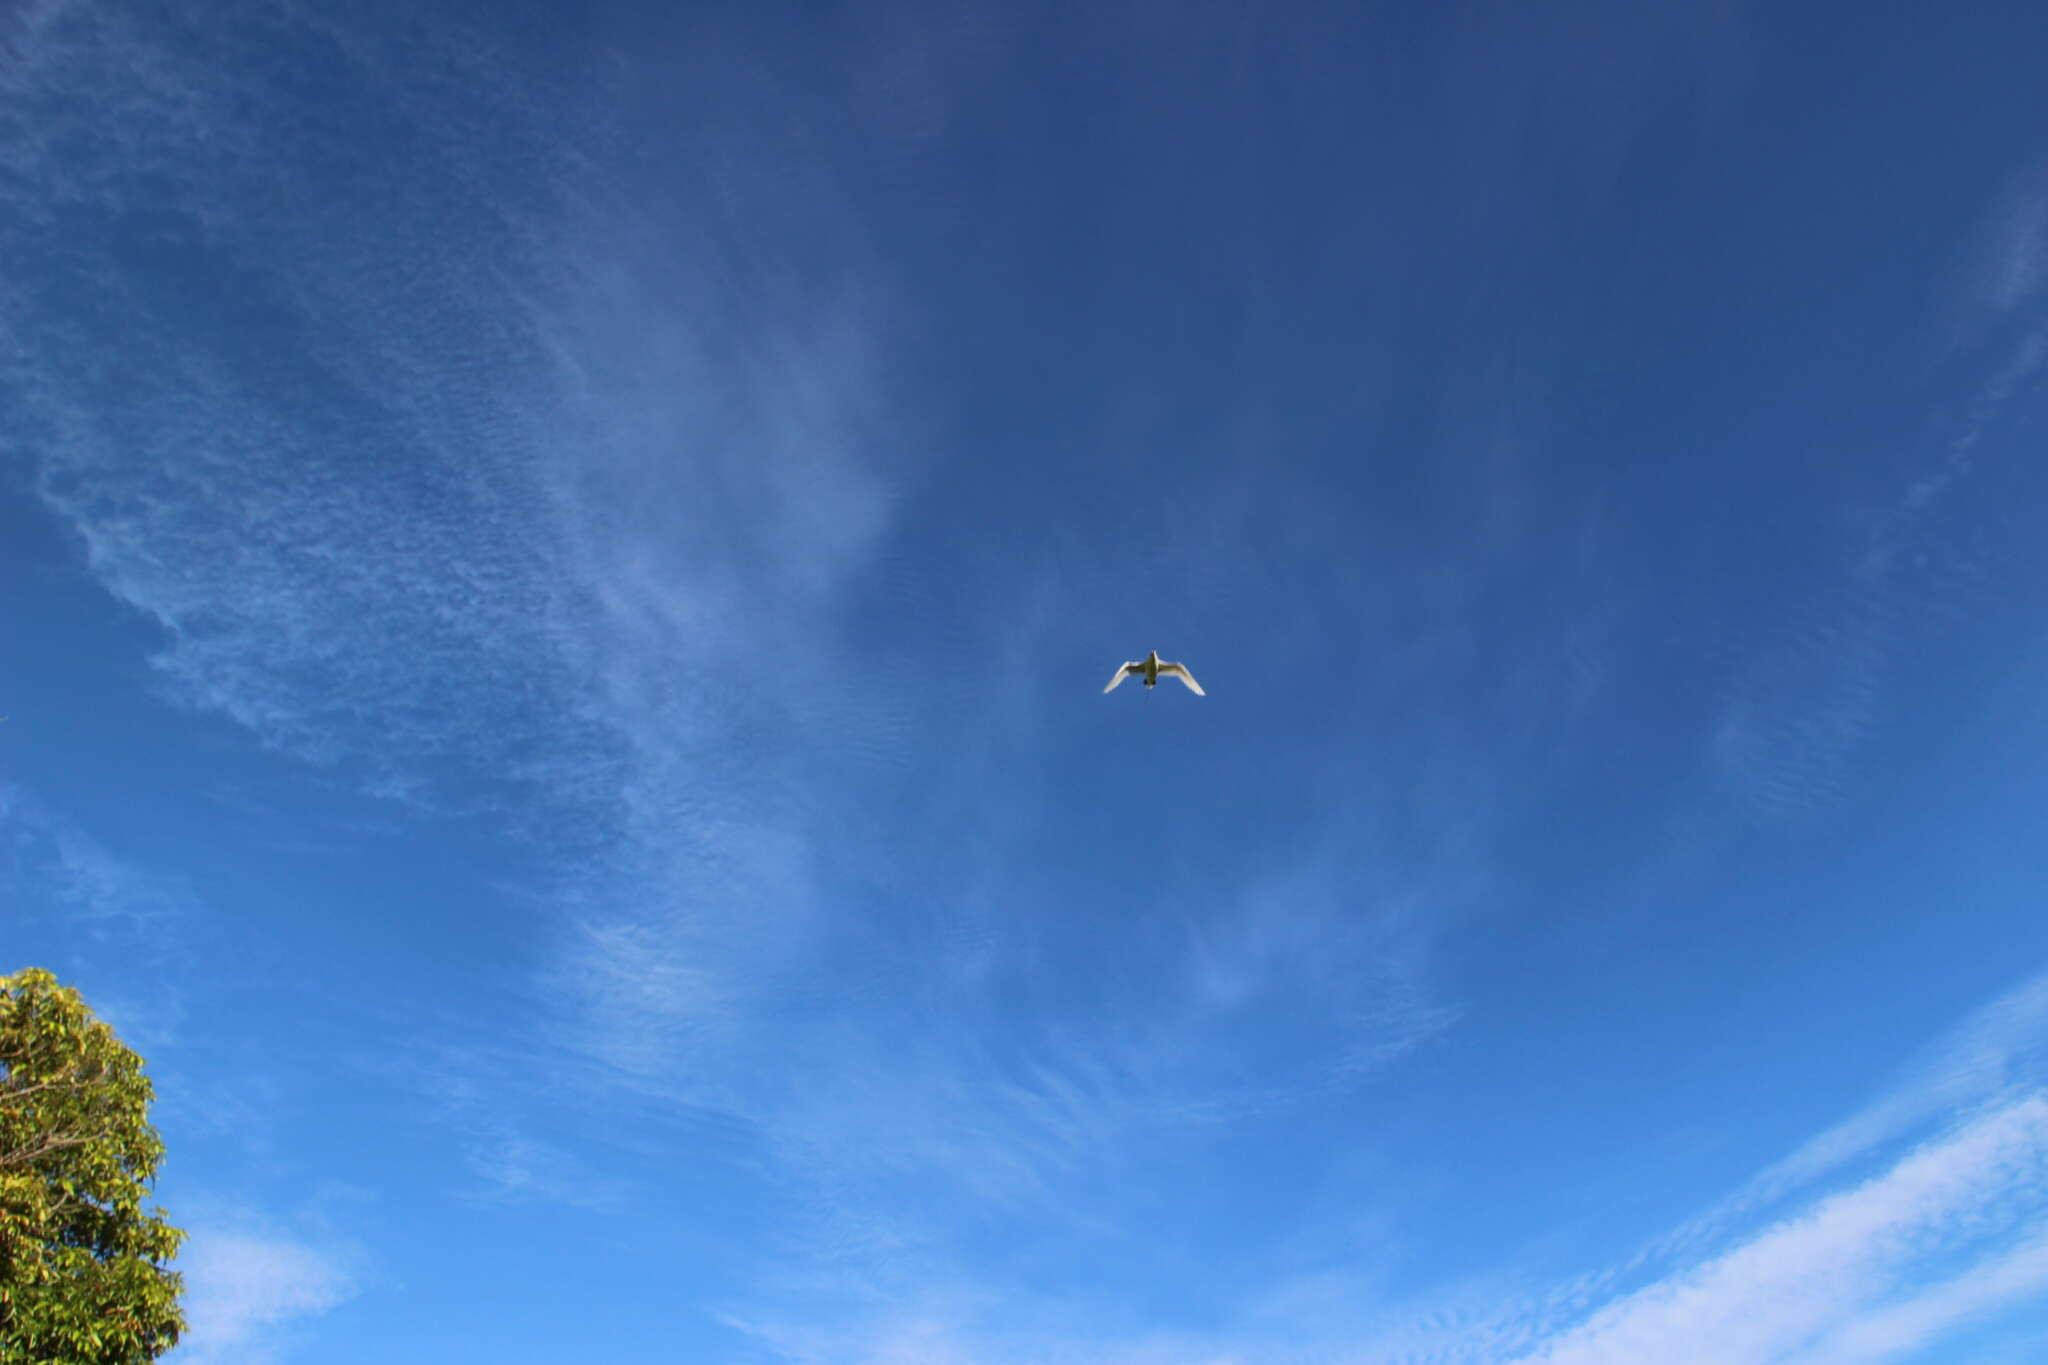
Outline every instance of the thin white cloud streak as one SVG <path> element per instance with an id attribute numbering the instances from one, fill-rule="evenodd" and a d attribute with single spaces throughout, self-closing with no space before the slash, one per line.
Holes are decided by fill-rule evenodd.
<path id="1" fill-rule="evenodd" d="M 1845 1121 L 1816 1135 L 1714 1208 L 1613 1267 L 1532 1290 L 1526 1273 L 1511 1269 L 1405 1300 L 1389 1299 L 1375 1266 L 1364 1261 L 1311 1277 L 1250 1286 L 1232 1325 L 1159 1347 L 1107 1330 L 1089 1336 L 1051 1322 L 1086 1322 L 1090 1313 L 1046 1299 L 1023 1303 L 988 1289 L 937 1294 L 928 1280 L 915 1309 L 801 1328 L 754 1313 L 733 1323 L 800 1365 L 868 1365 L 907 1350 L 906 1359 L 991 1365 L 1073 1360 L 1239 1360 L 1251 1365 L 1628 1365 L 1652 1359 L 1679 1365 L 1883 1365 L 1985 1324 L 2048 1293 L 2048 1111 L 2048 972 L 1989 1002 L 1910 1059 L 1883 1093 Z"/>
<path id="2" fill-rule="evenodd" d="M 1519 1358 L 1545 1365 L 1617 1365 L 1654 1359 L 1678 1365 L 1757 1365 L 1792 1360 L 1829 1332 L 1867 1347 L 1876 1339 L 1853 1328 L 1869 1314 L 1905 1311 L 1884 1301 L 1953 1255 L 1979 1253 L 1981 1242 L 2029 1225 L 2048 1212 L 2048 1099 L 2038 1095 L 2008 1105 L 1913 1153 L 1889 1171 L 1853 1190 L 1827 1199 L 1754 1237 L 1736 1249 L 1603 1308 L 1586 1321 Z M 2048 1263 L 2035 1254 L 1990 1271 L 1992 1281 L 2048 1270 Z M 2048 1278 L 2027 1282 L 2048 1289 Z"/>
<path id="3" fill-rule="evenodd" d="M 1895 1360 L 2006 1310 L 2039 1301 L 2048 1282 L 2048 1236 L 2037 1237 L 1905 1301 L 1874 1311 L 1833 1331 L 1801 1357 L 1800 1365 L 1872 1365 Z"/>
<path id="4" fill-rule="evenodd" d="M 1965 295 L 1967 302 L 1993 318 L 2011 314 L 2031 303 L 2048 285 L 2048 162 L 2026 167 L 2010 177 L 1985 215 L 1977 233 Z"/>
<path id="5" fill-rule="evenodd" d="M 2042 1288 L 2039 1241 L 2019 1239 L 2048 1216 L 2048 973 L 2040 973 L 1975 1011 L 1907 1061 L 1878 1098 L 1760 1172 L 1728 1198 L 1615 1266 L 1552 1287 L 1505 1315 L 1483 1308 L 1484 1298 L 1514 1297 L 1496 1285 L 1465 1304 L 1439 1334 L 1409 1326 L 1399 1336 L 1405 1352 L 1388 1357 L 1421 1365 L 1472 1365 L 1509 1359 L 1576 1365 L 1654 1359 L 1685 1365 L 1803 1365 L 1842 1360 L 1890 1360 L 1883 1343 L 1931 1340 Z M 1876 1153 L 1896 1153 L 1904 1141 L 1920 1145 L 1872 1173 Z"/>
<path id="6" fill-rule="evenodd" d="M 173 1267 L 185 1276 L 185 1307 L 189 1329 L 170 1359 L 186 1365 L 252 1365 L 272 1359 L 288 1341 L 294 1328 L 350 1300 L 357 1292 L 356 1281 L 341 1257 L 294 1239 L 224 1228 L 199 1228 L 192 1233 Z"/>
<path id="7" fill-rule="evenodd" d="M 1731 1195 L 1643 1247 L 1636 1255 L 1586 1279 L 1570 1291 L 1575 1298 L 1603 1295 L 1651 1270 L 1696 1257 L 1762 1216 L 1781 1212 L 1788 1200 L 1836 1185 L 1882 1152 L 1925 1137 L 1962 1115 L 1980 1112 L 2019 1095 L 2048 1091 L 2048 973 L 2041 973 L 1986 1004 L 1908 1059 L 1877 1098 L 1762 1170 Z"/>
<path id="8" fill-rule="evenodd" d="M 1592 1302 L 1641 1277 L 1678 1264 L 1693 1264 L 1761 1217 L 1783 1217 L 1793 1196 L 1816 1199 L 1903 1142 L 1923 1141 L 1964 1116 L 1984 1113 L 2025 1096 L 2048 1093 L 2048 973 L 2038 974 L 1984 1005 L 1907 1059 L 1877 1098 L 1764 1169 L 1727 1198 L 1652 1242 L 1636 1255 L 1561 1290 L 1560 1304 Z"/>
<path id="9" fill-rule="evenodd" d="M 1249 1365 L 1389 1365 L 1634 1365 L 1651 1360 L 1680 1365 L 1882 1365 L 2037 1300 L 2048 1287 L 2048 1242 L 2036 1230 L 2048 1212 L 2048 1096 L 2035 1094 L 1977 1116 L 1853 1189 L 1820 1200 L 1636 1291 L 1585 1307 L 1583 1292 L 1564 1285 L 1501 1317 L 1499 1290 L 1448 1296 L 1419 1314 L 1366 1300 L 1352 1305 L 1359 1328 L 1304 1342 L 1297 1333 L 1229 1329 L 1163 1346 L 1109 1334 L 1085 1338 L 1038 1330 L 997 1331 L 968 1301 L 831 1329 L 778 1326 L 741 1318 L 728 1320 L 798 1365 L 877 1365 L 886 1361 L 1011 1365 L 1029 1361 L 1242 1361 Z"/>
<path id="10" fill-rule="evenodd" d="M 616 1212 L 631 1208 L 630 1190 L 625 1182 L 602 1174 L 558 1145 L 516 1132 L 504 1132 L 476 1144 L 469 1153 L 472 1170 L 486 1182 L 494 1197 L 508 1200 L 531 1199 L 562 1206 Z"/>
<path id="11" fill-rule="evenodd" d="M 1911 1134 L 1915 1129 L 1979 1107 L 2005 1092 L 2048 1088 L 2048 974 L 2044 972 L 1989 1003 L 1910 1060 L 1882 1099 L 1814 1138 L 1758 1176 L 1735 1200 L 1734 1211 L 1765 1203 L 1831 1173 L 1886 1142 Z"/>

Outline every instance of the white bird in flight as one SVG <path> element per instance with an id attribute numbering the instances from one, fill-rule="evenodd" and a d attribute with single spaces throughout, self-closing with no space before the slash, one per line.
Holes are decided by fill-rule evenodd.
<path id="1" fill-rule="evenodd" d="M 1103 690 L 1105 694 L 1114 689 L 1128 677 L 1141 676 L 1146 687 L 1153 687 L 1161 676 L 1176 676 L 1196 695 L 1207 695 L 1189 671 L 1182 663 L 1161 661 L 1155 650 L 1148 652 L 1146 659 L 1123 663 Z"/>

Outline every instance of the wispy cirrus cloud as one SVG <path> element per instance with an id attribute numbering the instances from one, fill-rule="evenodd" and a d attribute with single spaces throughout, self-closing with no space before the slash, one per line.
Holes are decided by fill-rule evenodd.
<path id="1" fill-rule="evenodd" d="M 277 69 L 254 60 L 266 41 L 321 47 L 318 30 L 292 30 L 289 11 L 252 6 L 240 39 L 220 52 L 142 8 L 55 6 L 23 31 L 0 93 L 30 136 L 11 144 L 11 248 L 39 266 L 10 278 L 0 370 L 16 415 L 9 437 L 28 454 L 41 497 L 77 536 L 95 577 L 159 628 L 158 673 L 176 699 L 233 718 L 269 745 L 322 762 L 352 762 L 388 789 L 456 798 L 449 766 L 486 759 L 512 771 L 545 755 L 544 739 L 574 725 L 574 709 L 556 704 L 545 727 L 532 708 L 564 685 L 548 640 L 549 545 L 514 424 L 485 374 L 518 358 L 479 322 L 480 301 L 454 264 L 490 218 L 419 162 L 383 166 L 366 201 L 343 169 L 333 181 L 308 181 L 287 163 L 298 146 L 231 114 L 234 99 L 275 104 Z M 369 371 L 336 362 L 364 309 L 386 309 L 398 350 L 380 349 Z M 259 184 L 297 177 L 304 195 L 275 222 L 249 223 L 241 207 Z M 403 281 L 332 254 L 334 219 L 358 223 L 338 238 L 411 264 Z M 356 160 L 342 129 L 301 130 L 342 169 Z M 118 319 L 119 355 L 79 315 Z M 103 117 L 81 123 L 68 103 L 90 90 Z M 414 196 L 412 215 L 379 216 L 385 194 Z M 456 232 L 410 236 L 436 208 Z M 451 440 L 477 452 L 462 468 L 446 459 Z"/>
<path id="2" fill-rule="evenodd" d="M 1997 1109 L 1908 1155 L 1881 1175 L 1847 1192 L 1827 1197 L 1706 1262 L 1682 1269 L 1601 1309 L 1518 1358 L 1558 1365 L 1595 1365 L 1652 1358 L 1712 1365 L 1759 1365 L 1778 1360 L 1894 1359 L 1968 1317 L 2022 1301 L 2048 1287 L 2048 1242 L 2024 1236 L 2048 1210 L 2048 1097 L 2036 1094 Z"/>
<path id="3" fill-rule="evenodd" d="M 762 1314 L 735 1314 L 729 1321 L 785 1360 L 803 1365 L 870 1365 L 896 1361 L 953 1365 L 1021 1365 L 1022 1361 L 1241 1362 L 1245 1365 L 1500 1365 L 1603 1365 L 1664 1359 L 1687 1365 L 1873 1365 L 1896 1361 L 2038 1302 L 2048 1281 L 2048 1081 L 2048 976 L 2037 977 L 1992 1002 L 1924 1049 L 1871 1104 L 1766 1169 L 1720 1204 L 1621 1263 L 1546 1284 L 1511 1266 L 1414 1295 L 1393 1295 L 1372 1261 L 1238 1286 L 1221 1326 L 1195 1333 L 1152 1334 L 1131 1330 L 1088 1305 L 1051 1295 L 1029 1300 L 939 1276 L 906 1304 L 851 1313 L 828 1324 L 800 1325 Z"/>
<path id="4" fill-rule="evenodd" d="M 2025 320 L 2048 287 L 2048 163 L 2038 161 L 2021 167 L 2004 178 L 1962 249 L 1946 303 L 1951 320 L 1950 347 L 1978 339 L 2017 318 Z"/>
<path id="5" fill-rule="evenodd" d="M 1298 1334 L 1227 1330 L 1160 1345 L 1135 1338 L 988 1333 L 966 1315 L 949 1325 L 887 1320 L 851 1338 L 759 1328 L 783 1359 L 810 1365 L 860 1365 L 892 1359 L 1007 1365 L 1029 1360 L 1222 1360 L 1277 1365 L 1380 1361 L 1409 1365 L 1610 1365 L 1654 1359 L 1689 1365 L 1868 1365 L 1901 1360 L 1946 1336 L 2036 1302 L 2048 1284 L 2048 1242 L 2037 1230 L 2048 1199 L 2048 1100 L 2037 1095 L 1989 1113 L 1912 1153 L 1868 1183 L 1826 1199 L 1625 1295 L 1595 1297 L 1588 1313 L 1584 1289 L 1565 1285 L 1503 1318 L 1500 1297 L 1457 1294 L 1417 1311 L 1373 1301 L 1369 1278 L 1349 1308 L 1350 1330 L 1305 1343 Z"/>
<path id="6" fill-rule="evenodd" d="M 1734 1201 L 1734 1210 L 1745 1210 L 1796 1190 L 1852 1162 L 1876 1148 L 1996 1101 L 2000 1097 L 2048 1086 L 2048 974 L 2031 979 L 1989 1003 L 1908 1060 L 1886 1092 L 1872 1104 L 1817 1136 L 1757 1176 Z"/>
<path id="7" fill-rule="evenodd" d="M 215 30 L 214 48 L 118 5 L 29 29 L 5 91 L 42 133 L 15 150 L 21 229 L 1 368 L 44 503 L 77 536 L 92 574 L 155 628 L 155 666 L 171 697 L 426 815 L 487 811 L 541 851 L 529 1024 L 496 1046 L 453 1050 L 430 1078 L 481 1179 L 510 1197 L 602 1201 L 618 1182 L 571 1159 L 553 1133 L 622 1112 L 714 1113 L 772 1155 L 840 1249 L 940 1245 L 985 1208 L 1052 1210 L 1089 1171 L 1124 1166 L 1146 1137 L 1272 1113 L 1369 1074 L 1443 1028 L 1451 1016 L 1419 984 L 1391 889 L 1351 898 L 1308 883 L 1345 870 L 1323 865 L 1220 891 L 1172 925 L 1141 988 L 1047 1010 L 1022 1030 L 926 983 L 965 921 L 826 897 L 825 883 L 888 882 L 846 815 L 803 800 L 826 776 L 887 771 L 909 730 L 911 660 L 865 650 L 849 625 L 848 595 L 883 555 L 919 461 L 904 439 L 903 385 L 888 363 L 903 311 L 850 203 L 800 135 L 779 147 L 752 91 L 704 57 L 703 137 L 744 132 L 753 153 L 695 161 L 693 212 L 678 218 L 606 170 L 593 135 L 449 34 L 397 53 L 286 6 Z M 233 108 L 299 109 L 265 52 L 309 52 L 383 118 L 394 154 L 376 157 L 320 117 L 249 121 Z M 959 776 L 973 835 L 1003 859 L 1021 857 L 1031 802 Z M 917 722 L 926 742 L 982 752 L 984 778 L 1031 761 L 957 705 Z M 1071 941 L 1028 946 L 984 916 L 975 949 L 986 971 L 1028 979 L 1032 952 L 1086 953 Z M 1001 877 L 971 868 L 922 895 L 1004 897 Z M 548 1096 L 520 1083 L 536 1055 L 562 1073 Z M 1252 1019 L 1282 1022 L 1289 1043 L 1255 1041 Z M 111 116 L 83 117 L 80 91 L 115 101 Z M 65 320 L 83 306 L 111 325 L 85 334 Z M 443 55 L 474 77 L 452 88 L 434 71 Z M 1047 627 L 1074 608 L 1058 593 L 1040 611 Z M 907 1179 L 924 1191 L 908 1204 L 884 1194 Z"/>
<path id="8" fill-rule="evenodd" d="M 580 156 L 556 106 L 536 114 L 527 82 L 502 70 L 456 86 L 318 16 L 265 6 L 217 52 L 139 9 L 44 6 L 0 91 L 35 136 L 11 147 L 20 230 L 10 249 L 41 266 L 12 275 L 3 373 L 42 499 L 78 537 L 93 575 L 160 630 L 154 663 L 175 699 L 232 718 L 264 742 L 432 811 L 478 810 L 529 823 L 566 857 L 567 897 L 598 916 L 597 948 L 661 928 L 618 916 L 652 873 L 679 904 L 779 873 L 735 849 L 789 843 L 759 806 L 779 741 L 727 758 L 735 728 L 771 737 L 788 718 L 749 700 L 749 688 L 814 621 L 815 606 L 874 543 L 887 503 L 855 428 L 872 419 L 862 290 L 835 264 L 761 292 L 735 276 L 770 190 L 817 223 L 817 185 L 725 186 L 747 201 L 682 259 L 594 173 L 578 181 L 561 168 Z M 292 108 L 278 56 L 298 49 L 328 53 L 410 153 L 365 163 L 351 133 L 311 118 L 289 133 L 232 114 L 230 104 Z M 106 316 L 126 343 L 118 362 L 66 320 L 82 306 Z M 297 187 L 273 216 L 243 214 L 248 198 L 279 182 Z M 484 59 L 449 32 L 439 56 L 465 71 Z M 112 113 L 85 122 L 74 113 L 81 91 L 112 102 Z"/>
<path id="9" fill-rule="evenodd" d="M 1777 1361 L 1888 1361 L 1920 1348 L 1924 1341 L 1979 1316 L 2028 1302 L 2048 1285 L 2048 1245 L 2033 1231 L 2048 1204 L 2048 1097 L 2035 1094 L 1970 1120 L 1957 1132 L 1925 1144 L 1864 1185 L 1823 1198 L 1702 1262 L 1684 1266 L 1560 1329 L 1541 1332 L 1533 1347 L 1510 1359 L 1568 1365 L 1659 1359 L 1728 1365 L 1763 1365 Z M 1456 1352 L 1429 1359 L 1482 1359 Z"/>
<path id="10" fill-rule="evenodd" d="M 293 7 L 265 7 L 203 40 L 138 8 L 46 6 L 22 29 L 0 95 L 35 136 L 10 145 L 13 272 L 0 372 L 42 502 L 75 534 L 92 575 L 155 627 L 157 673 L 176 702 L 230 718 L 260 741 L 432 815 L 484 812 L 528 837 L 547 870 L 531 1047 L 578 1060 L 585 1094 L 626 1093 L 786 1118 L 759 1051 L 778 1048 L 776 990 L 807 962 L 823 925 L 810 813 L 788 798 L 810 753 L 883 753 L 902 701 L 832 674 L 837 595 L 883 541 L 899 473 L 878 357 L 886 353 L 888 294 L 850 213 L 813 155 L 705 159 L 705 194 L 685 241 L 597 164 L 573 123 L 450 31 L 398 52 Z M 528 1193 L 555 1188 L 546 1142 L 519 1129 L 518 1061 L 484 1084 L 506 1112 L 469 1119 L 485 1177 Z M 391 147 L 374 156 L 281 84 L 292 52 L 309 53 L 383 119 Z M 829 1030 L 796 1049 L 829 1071 Z M 306 114 L 250 121 L 237 105 Z M 444 85 L 443 58 L 477 80 Z M 708 115 L 753 125 L 741 106 Z"/>
<path id="11" fill-rule="evenodd" d="M 1857 1365 L 1901 1359 L 1955 1332 L 1993 1317 L 2002 1310 L 2037 1301 L 2044 1286 L 2048 1286 L 2048 1238 L 2036 1237 L 1985 1261 L 1927 1291 L 1866 1314 L 1829 1332 L 1807 1353 L 1812 1365 Z"/>
<path id="12" fill-rule="evenodd" d="M 1623 1262 L 1529 1298 L 1515 1313 L 1489 1315 L 1432 1345 L 1416 1347 L 1416 1362 L 1670 1360 L 1715 1365 L 1895 1360 L 1933 1340 L 2040 1294 L 2048 1265 L 2037 1229 L 2048 1210 L 2048 975 L 2038 975 L 1992 1001 L 1920 1050 L 1872 1102 L 1769 1166 L 1729 1197 Z"/>
<path id="13" fill-rule="evenodd" d="M 1766 818 L 1798 818 L 1826 807 L 1847 791 L 1858 774 L 1859 753 L 1887 719 L 1887 679 L 1914 637 L 1996 591 L 1979 535 L 1957 538 L 1945 507 L 1973 477 L 1998 474 L 1995 456 L 1988 465 L 1986 444 L 2037 383 L 2048 360 L 2048 322 L 2038 306 L 2048 279 L 2048 174 L 2036 165 L 2011 177 L 1972 233 L 1969 276 L 1956 305 L 1991 336 L 1960 399 L 1939 411 L 1901 479 L 1894 482 L 1817 586 L 1772 605 L 1763 627 L 1742 643 L 1712 732 L 1711 762 L 1743 802 Z"/>

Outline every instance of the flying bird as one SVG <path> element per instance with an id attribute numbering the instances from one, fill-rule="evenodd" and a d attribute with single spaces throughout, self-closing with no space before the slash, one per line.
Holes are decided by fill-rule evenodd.
<path id="1" fill-rule="evenodd" d="M 1177 677 L 1196 695 L 1207 695 L 1186 667 L 1182 663 L 1161 661 L 1155 650 L 1148 652 L 1146 659 L 1123 663 L 1103 690 L 1105 694 L 1120 685 L 1127 677 L 1136 676 L 1142 677 L 1146 687 L 1153 687 L 1161 676 Z"/>

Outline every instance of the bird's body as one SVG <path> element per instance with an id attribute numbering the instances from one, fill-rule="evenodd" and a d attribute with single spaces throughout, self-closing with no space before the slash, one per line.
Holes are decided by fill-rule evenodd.
<path id="1" fill-rule="evenodd" d="M 1144 660 L 1128 662 L 1120 666 L 1103 692 L 1107 693 L 1117 687 L 1128 677 L 1137 676 L 1142 678 L 1146 687 L 1154 687 L 1161 676 L 1175 676 L 1197 695 L 1207 695 L 1184 665 L 1176 662 L 1161 661 L 1154 649 Z"/>

